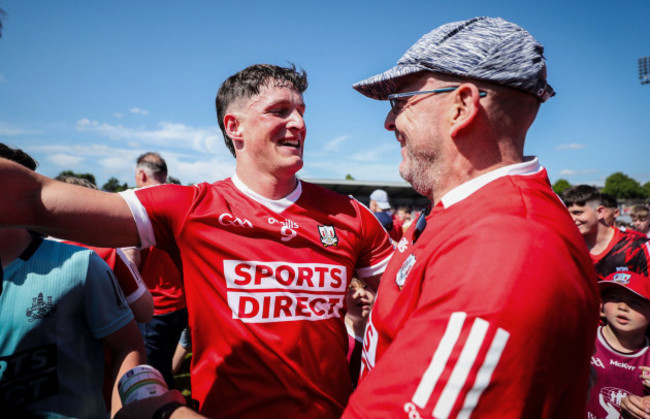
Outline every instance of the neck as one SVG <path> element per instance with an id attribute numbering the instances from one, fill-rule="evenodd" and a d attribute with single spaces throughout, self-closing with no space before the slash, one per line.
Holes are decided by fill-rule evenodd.
<path id="1" fill-rule="evenodd" d="M 236 173 L 238 178 L 254 192 L 266 198 L 274 200 L 281 199 L 287 196 L 296 188 L 298 180 L 294 174 L 282 177 L 276 176 L 270 173 L 256 173 L 246 170 L 241 170 L 237 166 Z"/>
<path id="2" fill-rule="evenodd" d="M 353 318 L 347 315 L 346 315 L 344 319 L 346 324 L 354 331 L 355 336 L 362 337 L 364 336 L 366 323 L 366 319 L 362 318 Z"/>
<path id="3" fill-rule="evenodd" d="M 608 226 L 603 223 L 599 222 L 596 232 L 592 234 L 584 236 L 585 241 L 588 248 L 591 254 L 596 255 L 600 253 L 606 249 L 613 238 L 615 234 L 615 228 Z"/>
<path id="4" fill-rule="evenodd" d="M 434 181 L 438 186 L 431 191 L 429 198 L 435 207 L 441 199 L 450 191 L 461 185 L 485 174 L 506 166 L 523 162 L 523 158 L 518 160 L 514 159 L 504 160 L 485 166 L 471 164 L 467 161 L 461 162 L 457 164 L 455 169 L 448 171 L 443 184 L 438 181 Z M 455 175 L 450 175 L 452 173 Z"/>
<path id="5" fill-rule="evenodd" d="M 602 328 L 604 338 L 612 348 L 620 352 L 627 353 L 635 351 L 641 348 L 645 345 L 645 335 L 644 331 L 622 332 L 616 330 L 607 325 Z"/>
<path id="6" fill-rule="evenodd" d="M 0 259 L 2 263 L 2 267 L 5 268 L 21 255 L 29 245 L 31 243 L 32 237 L 26 229 L 20 228 L 8 228 L 4 229 L 0 229 Z"/>

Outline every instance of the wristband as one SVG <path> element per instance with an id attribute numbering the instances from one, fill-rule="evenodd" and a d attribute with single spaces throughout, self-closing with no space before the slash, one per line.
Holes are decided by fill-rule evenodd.
<path id="1" fill-rule="evenodd" d="M 153 415 L 151 419 L 169 419 L 174 411 L 181 407 L 186 405 L 177 401 L 172 401 L 158 408 Z"/>
<path id="2" fill-rule="evenodd" d="M 160 372 L 154 368 L 148 365 L 139 365 L 126 372 L 120 379 L 118 383 L 118 391 L 123 405 L 139 400 L 164 394 L 168 392 L 167 386 Z"/>

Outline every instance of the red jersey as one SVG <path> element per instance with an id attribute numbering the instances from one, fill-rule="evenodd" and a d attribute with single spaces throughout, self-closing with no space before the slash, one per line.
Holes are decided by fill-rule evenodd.
<path id="1" fill-rule="evenodd" d="M 158 316 L 186 308 L 186 303 L 184 291 L 183 278 L 178 268 L 169 255 L 164 251 L 154 246 L 140 252 L 141 263 L 140 264 L 140 272 L 144 281 L 152 296 L 154 307 L 154 315 Z"/>
<path id="2" fill-rule="evenodd" d="M 146 291 L 146 287 L 139 273 L 137 268 L 126 256 L 121 249 L 95 247 L 76 242 L 68 241 L 61 241 L 65 243 L 87 248 L 96 252 L 109 266 L 113 271 L 128 304 L 132 303 L 141 297 Z"/>
<path id="3" fill-rule="evenodd" d="M 649 342 L 647 337 L 643 348 L 631 353 L 622 353 L 612 348 L 606 340 L 600 327 L 598 331 L 595 347 L 595 352 L 591 359 L 591 364 L 596 372 L 596 382 L 590 390 L 589 401 L 587 407 L 586 419 L 613 419 L 620 418 L 620 403 L 622 398 L 631 395 L 644 396 L 649 395 L 639 376 L 642 372 L 638 366 L 650 366 Z"/>
<path id="4" fill-rule="evenodd" d="M 193 347 L 191 374 L 193 397 L 199 401 L 201 413 L 210 417 L 309 417 L 339 417 L 351 391 L 351 382 L 346 358 L 348 343 L 343 317 L 347 288 L 352 275 L 364 278 L 383 273 L 393 250 L 387 234 L 371 212 L 356 200 L 302 181 L 288 197 L 276 201 L 259 196 L 234 177 L 212 184 L 201 184 L 193 186 L 163 185 L 122 193 L 134 212 L 143 247 L 155 245 L 167 251 L 183 272 Z"/>
<path id="5" fill-rule="evenodd" d="M 606 249 L 596 255 L 591 255 L 594 264 L 600 281 L 610 274 L 616 272 L 629 270 L 645 276 L 649 276 L 650 245 L 649 240 L 646 236 L 634 231 L 623 231 L 614 227 L 609 227 L 614 230 L 614 235 Z"/>
<path id="6" fill-rule="evenodd" d="M 427 225 L 413 244 L 418 221 L 413 224 L 400 243 L 382 279 L 364 338 L 362 376 L 357 389 L 350 399 L 344 417 L 385 418 L 405 417 L 414 418 L 480 417 L 509 418 L 578 418 L 584 415 L 588 389 L 589 363 L 599 316 L 599 295 L 594 268 L 584 242 L 565 208 L 552 190 L 545 171 L 535 160 L 501 168 L 477 178 L 450 191 L 426 218 Z"/>

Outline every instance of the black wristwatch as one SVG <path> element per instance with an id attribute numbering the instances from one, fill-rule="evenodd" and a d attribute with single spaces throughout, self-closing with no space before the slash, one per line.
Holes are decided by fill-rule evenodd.
<path id="1" fill-rule="evenodd" d="M 184 404 L 177 401 L 172 401 L 158 408 L 153 414 L 152 419 L 169 419 L 174 411 L 180 407 L 185 406 Z"/>

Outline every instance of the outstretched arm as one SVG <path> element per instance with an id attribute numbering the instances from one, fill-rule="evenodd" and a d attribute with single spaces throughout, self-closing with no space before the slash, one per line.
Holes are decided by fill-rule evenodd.
<path id="1" fill-rule="evenodd" d="M 6 159 L 0 158 L 0 223 L 0 227 L 17 226 L 29 228 L 57 237 L 103 247 L 138 246 L 139 242 L 136 226 L 129 208 L 125 201 L 117 194 L 104 192 L 60 182 L 38 174 Z"/>

